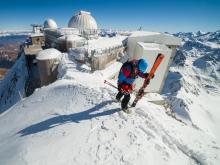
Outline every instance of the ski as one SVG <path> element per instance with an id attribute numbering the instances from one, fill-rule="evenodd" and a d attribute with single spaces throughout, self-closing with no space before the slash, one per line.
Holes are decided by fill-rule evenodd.
<path id="1" fill-rule="evenodd" d="M 144 90 L 147 86 L 152 78 L 158 67 L 164 58 L 164 55 L 160 53 L 159 53 L 149 73 L 149 76 L 146 78 L 145 79 L 143 84 L 142 87 L 141 87 L 136 95 L 135 99 L 132 104 L 132 105 L 130 106 L 135 107 L 138 101 L 143 97 L 145 93 L 144 94 Z"/>

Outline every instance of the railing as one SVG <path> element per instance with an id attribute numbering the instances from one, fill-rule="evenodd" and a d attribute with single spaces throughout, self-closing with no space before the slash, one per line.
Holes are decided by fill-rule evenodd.
<path id="1" fill-rule="evenodd" d="M 98 56 L 103 54 L 107 54 L 114 53 L 118 51 L 123 48 L 125 47 L 122 45 L 116 45 L 118 46 L 113 46 L 108 48 L 102 49 L 97 49 L 99 50 L 94 49 L 89 52 L 90 55 L 91 53 L 91 56 Z"/>

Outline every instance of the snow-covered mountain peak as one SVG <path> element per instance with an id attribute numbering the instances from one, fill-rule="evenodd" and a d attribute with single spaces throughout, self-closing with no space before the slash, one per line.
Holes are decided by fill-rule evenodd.
<path id="1" fill-rule="evenodd" d="M 219 37 L 218 39 L 219 32 L 200 34 L 199 36 L 192 33 L 178 33 L 177 36 L 183 38 L 183 46 L 179 48 L 169 72 L 162 95 L 166 101 L 164 105 L 158 105 L 148 102 L 147 98 L 143 98 L 138 104 L 137 107 L 132 109 L 132 114 L 128 115 L 120 111 L 120 103 L 115 101 L 116 89 L 106 86 L 103 82 L 107 77 L 112 77 L 111 73 L 120 70 L 121 64 L 117 63 L 112 64 L 105 70 L 96 72 L 91 74 L 86 66 L 79 63 L 72 59 L 70 55 L 64 53 L 61 59 L 59 70 L 59 80 L 47 86 L 37 89 L 31 96 L 24 99 L 0 115 L 0 123 L 1 127 L 0 136 L 0 164 L 8 165 L 33 164 L 37 165 L 44 164 L 64 165 L 81 164 L 136 164 L 140 165 L 151 164 L 184 164 L 218 164 L 220 161 L 220 135 L 218 130 L 220 130 L 220 121 L 218 108 L 220 93 L 219 86 Z M 113 80 L 108 80 L 115 84 L 117 83 Z M 174 113 L 169 113 L 170 108 Z M 22 82 L 23 78 L 17 81 Z"/>
<path id="2" fill-rule="evenodd" d="M 200 30 L 196 32 L 196 36 L 200 36 L 206 34 L 206 32 Z"/>
<path id="3" fill-rule="evenodd" d="M 178 49 L 166 81 L 165 86 L 163 93 L 165 96 L 169 96 L 165 99 L 170 103 L 172 110 L 181 116 L 184 112 L 189 114 L 192 121 L 197 125 L 204 125 L 201 127 L 208 129 L 212 128 L 213 131 L 220 129 L 217 125 L 219 125 L 220 118 L 216 116 L 218 116 L 218 101 L 220 97 L 220 58 L 219 31 L 215 32 L 211 32 L 197 36 L 192 37 L 187 34 L 182 34 L 181 36 L 183 39 L 183 46 Z M 216 135 L 219 139 L 220 134 L 216 132 Z"/>
<path id="4" fill-rule="evenodd" d="M 86 85 L 87 80 L 86 73 L 67 76 L 67 70 L 65 78 L 57 81 L 49 86 L 39 89 L 31 96 L 16 105 L 0 117 L 0 125 L 8 126 L 1 130 L 0 135 L 1 139 L 0 162 L 2 164 L 32 164 L 128 164 L 177 164 L 190 164 L 209 164 L 218 160 L 214 157 L 217 153 L 215 139 L 210 135 L 204 133 L 191 125 L 186 125 L 165 114 L 165 107 L 149 103 L 144 97 L 139 103 L 131 115 L 127 115 L 119 111 L 120 104 L 114 101 L 116 91 L 110 87 L 105 86 L 100 80 L 99 74 L 90 75 L 89 81 L 90 85 Z M 97 84 L 93 87 L 93 81 Z M 188 138 L 189 134 L 194 136 Z"/>

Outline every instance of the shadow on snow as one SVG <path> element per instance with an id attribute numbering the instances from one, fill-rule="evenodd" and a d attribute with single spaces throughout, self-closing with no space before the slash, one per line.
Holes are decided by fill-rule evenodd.
<path id="1" fill-rule="evenodd" d="M 108 104 L 110 104 L 115 101 L 105 101 L 85 111 L 67 115 L 61 115 L 53 117 L 38 123 L 32 125 L 18 132 L 19 135 L 20 133 L 20 136 L 25 136 L 48 130 L 54 127 L 64 124 L 72 122 L 79 123 L 80 121 L 87 120 L 97 117 L 109 115 L 119 112 L 120 109 L 119 108 L 111 109 L 106 111 L 100 112 L 96 112 L 100 109 Z M 94 113 L 95 112 L 97 113 Z"/>

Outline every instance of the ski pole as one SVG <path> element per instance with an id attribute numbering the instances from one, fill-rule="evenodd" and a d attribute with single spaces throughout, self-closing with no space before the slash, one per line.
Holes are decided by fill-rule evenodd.
<path id="1" fill-rule="evenodd" d="M 104 80 L 104 83 L 116 89 L 118 89 L 116 86 L 106 80 Z"/>

